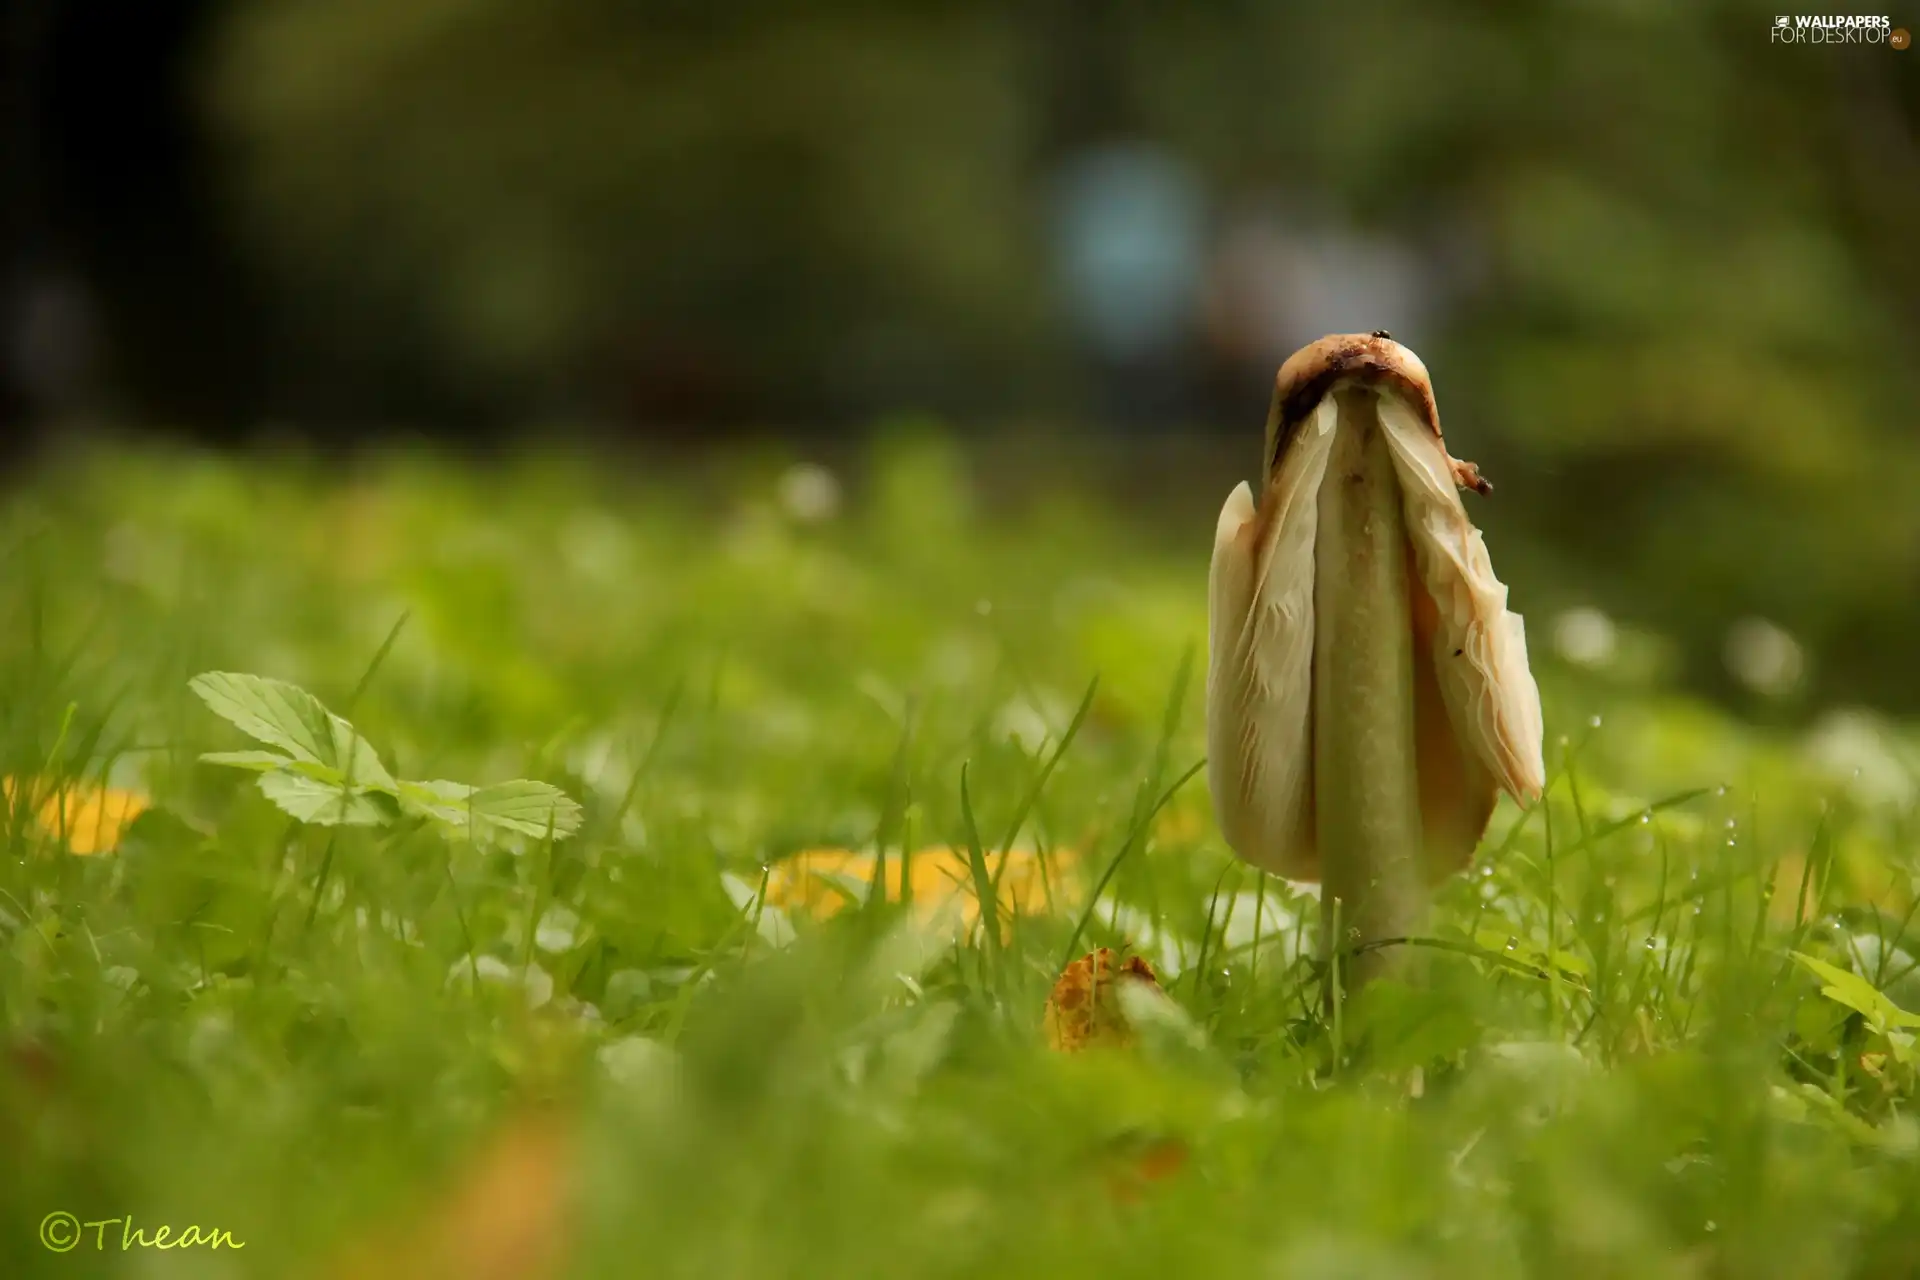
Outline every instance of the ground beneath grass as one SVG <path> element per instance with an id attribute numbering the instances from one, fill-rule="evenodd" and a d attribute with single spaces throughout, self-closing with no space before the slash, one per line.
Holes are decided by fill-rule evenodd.
<path id="1" fill-rule="evenodd" d="M 1328 1017 L 1317 1002 L 1312 894 L 1233 861 L 1212 824 L 1201 765 L 1206 527 L 1166 539 L 1075 494 L 988 516 L 952 452 L 925 438 L 886 445 L 857 485 L 773 459 L 745 462 L 718 485 L 539 461 L 476 467 L 405 458 L 351 469 L 121 453 L 55 464 L 17 484 L 0 517 L 0 750 L 8 783 L 0 877 L 0 1275 L 531 1276 L 1876 1276 L 1920 1273 L 1920 1125 L 1915 1124 L 1914 737 L 1861 712 L 1794 731 L 1751 729 L 1650 682 L 1632 637 L 1565 662 L 1523 596 L 1548 718 L 1549 797 L 1527 813 L 1504 802 L 1470 871 L 1446 886 L 1413 982 L 1380 984 Z M 351 812 L 201 753 L 266 750 L 189 687 L 201 672 L 250 673 L 299 686 L 350 722 L 391 780 L 549 783 L 579 803 L 579 822 L 496 822 L 363 787 Z M 1045 1013 L 1062 971 L 1099 946 L 1114 952 L 1094 980 Z M 1158 983 L 1118 981 L 1131 955 Z"/>

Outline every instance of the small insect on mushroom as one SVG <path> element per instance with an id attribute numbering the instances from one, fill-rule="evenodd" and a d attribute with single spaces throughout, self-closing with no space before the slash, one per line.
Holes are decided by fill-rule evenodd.
<path id="1" fill-rule="evenodd" d="M 1523 803 L 1537 799 L 1544 786 L 1541 703 L 1528 663 L 1522 619 L 1513 612 L 1457 490 L 1492 491 L 1475 466 L 1448 456 L 1427 371 L 1413 351 L 1378 333 L 1324 337 L 1291 356 L 1279 370 L 1266 430 L 1264 478 L 1258 501 L 1244 482 L 1230 494 L 1218 520 L 1210 579 L 1207 699 L 1209 778 L 1216 815 L 1226 841 L 1242 859 L 1286 878 L 1322 882 L 1323 955 L 1353 955 L 1341 976 L 1349 992 L 1388 961 L 1388 952 L 1365 945 L 1419 932 L 1433 885 L 1469 862 L 1502 788 Z"/>

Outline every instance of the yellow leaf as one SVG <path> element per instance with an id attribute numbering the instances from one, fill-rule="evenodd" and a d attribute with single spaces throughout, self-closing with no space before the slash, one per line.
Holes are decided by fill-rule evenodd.
<path id="1" fill-rule="evenodd" d="M 74 780 L 60 789 L 31 779 L 24 788 L 41 831 L 63 841 L 68 851 L 81 856 L 112 852 L 133 820 L 150 807 L 147 798 L 137 793 Z M 19 803 L 20 783 L 11 778 L 0 779 L 0 790 L 9 805 Z"/>
<path id="2" fill-rule="evenodd" d="M 816 849 L 803 852 L 769 867 L 766 900 L 769 904 L 823 918 L 831 916 L 870 891 L 879 872 L 874 855 L 842 849 Z M 1077 854 L 1062 849 L 1050 853 L 1044 864 L 1038 852 L 1017 849 L 1009 852 L 1003 869 L 999 853 L 985 854 L 989 874 L 997 876 L 1000 916 L 1048 914 L 1077 868 Z M 925 917 L 957 903 L 962 923 L 969 928 L 979 919 L 979 904 L 973 887 L 968 853 L 950 848 L 936 847 L 914 852 L 907 879 L 915 911 Z M 900 901 L 903 882 L 900 854 L 887 856 L 886 893 L 889 900 Z"/>
<path id="3" fill-rule="evenodd" d="M 1154 823 L 1154 833 L 1156 840 L 1164 844 L 1193 843 L 1206 835 L 1209 829 L 1208 820 L 1204 810 L 1192 805 L 1173 806 L 1169 804 Z"/>

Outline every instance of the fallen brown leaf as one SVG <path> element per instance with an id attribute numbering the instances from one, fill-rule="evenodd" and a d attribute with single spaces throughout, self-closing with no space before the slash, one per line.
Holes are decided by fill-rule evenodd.
<path id="1" fill-rule="evenodd" d="M 571 1118 L 545 1110 L 517 1116 L 495 1133 L 443 1191 L 427 1202 L 414 1218 L 351 1244 L 321 1275 L 334 1280 L 554 1280 L 564 1273 L 573 1226 L 574 1199 L 571 1175 L 578 1139 Z"/>
<path id="2" fill-rule="evenodd" d="M 1180 1172 L 1187 1165 L 1189 1153 L 1185 1144 L 1177 1138 L 1164 1138 L 1151 1143 L 1128 1164 L 1124 1164 L 1108 1175 L 1109 1194 L 1123 1203 L 1134 1203 L 1146 1191 L 1146 1184 L 1163 1180 Z"/>
<path id="3" fill-rule="evenodd" d="M 1143 981 L 1158 990 L 1158 979 L 1145 960 L 1135 955 L 1118 962 L 1111 948 L 1101 948 L 1070 963 L 1055 984 L 1045 1008 L 1045 1029 L 1050 1046 L 1059 1051 L 1074 1052 L 1093 1047 L 1126 1047 L 1134 1043 L 1135 1036 L 1120 1007 L 1114 984 L 1121 981 Z"/>
<path id="4" fill-rule="evenodd" d="M 1127 1022 L 1118 995 L 1119 983 L 1144 982 L 1157 990 L 1161 986 L 1149 963 L 1135 955 L 1120 960 L 1110 948 L 1100 948 L 1070 963 L 1055 984 L 1045 1007 L 1044 1022 L 1049 1045 L 1057 1051 L 1072 1053 L 1094 1048 L 1131 1048 L 1137 1037 Z M 1177 1174 L 1187 1164 L 1188 1148 L 1179 1138 L 1148 1139 L 1144 1147 L 1131 1142 L 1117 1161 L 1108 1157 L 1107 1184 L 1110 1196 L 1126 1204 L 1138 1200 L 1146 1185 Z"/>

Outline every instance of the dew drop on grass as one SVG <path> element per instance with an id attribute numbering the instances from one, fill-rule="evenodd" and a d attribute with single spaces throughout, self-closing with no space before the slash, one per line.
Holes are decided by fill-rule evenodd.
<path id="1" fill-rule="evenodd" d="M 1650 951 L 1656 949 L 1656 939 L 1650 935 L 1644 939 L 1644 948 Z"/>
<path id="2" fill-rule="evenodd" d="M 1652 817 L 1652 813 L 1650 810 L 1642 813 L 1639 819 L 1642 825 L 1650 824 Z"/>
<path id="3" fill-rule="evenodd" d="M 1589 718 L 1589 726 L 1596 729 L 1602 726 L 1602 718 L 1600 715 L 1596 714 Z"/>
<path id="4" fill-rule="evenodd" d="M 1704 1230 L 1710 1233 L 1717 1231 L 1717 1223 L 1713 1220 L 1706 1220 L 1704 1224 Z"/>
<path id="5" fill-rule="evenodd" d="M 1517 949 L 1518 943 L 1517 937 L 1510 936 L 1506 944 L 1506 951 L 1513 951 Z"/>
<path id="6" fill-rule="evenodd" d="M 1488 863 L 1481 868 L 1481 876 L 1491 878 L 1494 873 L 1494 868 L 1492 864 Z"/>

